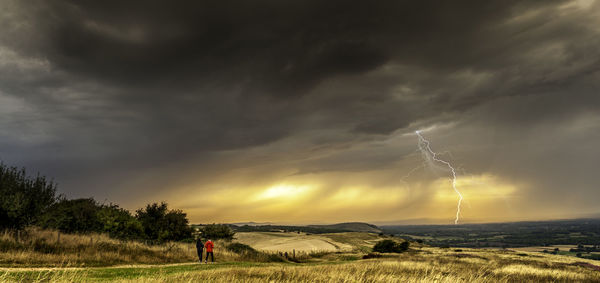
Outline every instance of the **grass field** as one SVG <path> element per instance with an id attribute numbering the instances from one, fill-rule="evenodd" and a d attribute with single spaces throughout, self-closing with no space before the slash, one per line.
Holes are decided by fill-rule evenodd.
<path id="1" fill-rule="evenodd" d="M 576 245 L 553 245 L 549 246 L 536 246 L 524 247 L 510 248 L 513 250 L 520 251 L 541 252 L 544 250 L 552 251 L 556 248 L 558 248 L 560 252 L 561 251 L 568 251 L 572 248 L 576 248 L 578 246 Z"/>
<path id="2" fill-rule="evenodd" d="M 137 281 L 152 282 L 192 282 L 199 281 L 230 282 L 263 282 L 267 281 L 322 282 L 432 282 L 583 282 L 600 282 L 600 268 L 596 262 L 575 259 L 558 255 L 551 255 L 495 250 L 460 250 L 429 248 L 424 247 L 420 250 L 415 250 L 402 254 L 387 255 L 382 258 L 351 261 L 327 261 L 301 264 L 289 263 L 222 262 L 215 264 L 189 264 L 87 268 L 3 268 L 0 272 L 0 281 L 106 281 L 133 282 Z"/>
<path id="3" fill-rule="evenodd" d="M 163 245 L 148 245 L 133 241 L 119 241 L 100 234 L 77 235 L 71 234 L 60 234 L 54 231 L 30 229 L 23 232 L 18 239 L 7 233 L 0 234 L 0 266 L 10 267 L 27 266 L 105 266 L 130 263 L 155 264 L 189 262 L 195 259 L 195 248 L 192 244 L 180 243 L 167 243 Z"/>
<path id="4" fill-rule="evenodd" d="M 187 250 L 192 244 L 182 244 L 178 248 L 184 255 L 169 258 L 151 257 L 143 262 L 137 257 L 125 254 L 113 255 L 100 251 L 95 252 L 89 247 L 80 249 L 90 254 L 77 257 L 73 254 L 61 255 L 46 254 L 47 258 L 42 260 L 29 259 L 15 263 L 15 252 L 5 251 L 1 252 L 0 282 L 79 282 L 83 281 L 152 282 L 193 282 L 200 281 L 225 282 L 433 282 L 600 282 L 600 262 L 564 256 L 522 251 L 479 249 L 448 249 L 423 246 L 412 243 L 410 251 L 400 254 L 386 254 L 376 258 L 362 259 L 371 244 L 382 238 L 375 234 L 359 233 L 341 233 L 313 235 L 274 233 L 239 234 L 241 242 L 266 240 L 277 244 L 276 238 L 283 238 L 283 242 L 296 249 L 304 244 L 322 241 L 338 248 L 330 251 L 315 251 L 305 254 L 299 262 L 277 258 L 279 262 L 258 262 L 267 259 L 259 256 L 249 257 L 228 251 L 224 247 L 225 243 L 218 242 L 215 255 L 218 262 L 214 264 L 195 264 L 195 250 Z M 93 257 L 96 252 L 111 259 L 103 263 L 113 262 L 112 266 L 93 266 L 81 263 L 81 257 Z M 121 243 L 125 245 L 141 245 L 129 252 L 148 249 L 165 252 L 165 246 L 147 246 L 137 243 Z M 79 237 L 90 237 L 71 235 L 70 245 L 86 246 Z M 21 256 L 25 258 L 43 254 L 35 251 L 25 250 Z M 53 256 L 67 260 L 63 264 L 50 260 Z M 165 260 L 160 264 L 147 264 L 161 260 Z"/>

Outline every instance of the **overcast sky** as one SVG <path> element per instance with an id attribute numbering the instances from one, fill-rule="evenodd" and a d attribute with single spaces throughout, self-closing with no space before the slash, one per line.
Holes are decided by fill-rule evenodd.
<path id="1" fill-rule="evenodd" d="M 449 182 L 450 171 L 441 166 L 424 166 L 414 131 L 419 129 L 435 151 L 458 168 L 458 186 L 465 198 L 460 222 L 474 222 L 581 217 L 599 214 L 600 108 L 600 1 L 321 1 L 83 1 L 32 1 L 2 0 L 0 4 L 0 161 L 54 178 L 67 197 L 93 197 L 102 202 L 114 202 L 133 210 L 149 202 L 166 201 L 171 207 L 185 210 L 193 223 L 256 221 L 303 223 L 354 221 L 386 222 L 411 219 L 417 222 L 452 223 L 458 199 Z"/>

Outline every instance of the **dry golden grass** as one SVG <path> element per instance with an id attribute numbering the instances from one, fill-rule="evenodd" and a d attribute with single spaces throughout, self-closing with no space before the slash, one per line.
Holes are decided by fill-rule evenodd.
<path id="1" fill-rule="evenodd" d="M 195 245 L 191 243 L 179 243 L 173 242 L 160 245 L 149 245 L 135 241 L 120 241 L 101 234 L 94 234 L 80 235 L 59 233 L 55 231 L 43 230 L 32 228 L 21 234 L 18 241 L 13 234 L 5 233 L 0 234 L 0 266 L 62 266 L 104 266 L 126 264 L 159 264 L 198 261 Z M 224 243 L 216 241 L 216 255 L 219 260 L 235 261 L 240 260 L 239 255 L 229 252 L 222 248 Z"/>
<path id="2" fill-rule="evenodd" d="M 377 240 L 375 235 L 368 235 L 348 233 L 330 236 L 335 242 L 348 243 L 355 247 L 352 252 L 297 254 L 302 263 L 264 261 L 280 259 L 264 253 L 238 254 L 225 250 L 225 242 L 216 241 L 216 264 L 189 264 L 197 260 L 194 244 L 172 243 L 159 246 L 150 246 L 136 242 L 121 242 L 102 235 L 61 235 L 60 243 L 56 243 L 56 232 L 32 230 L 17 243 L 10 235 L 0 235 L 1 248 L 0 261 L 4 267 L 0 267 L 0 282 L 48 282 L 114 281 L 119 282 L 195 282 L 199 281 L 222 282 L 600 282 L 600 262 L 572 257 L 531 252 L 518 252 L 507 250 L 469 249 L 443 249 L 413 244 L 411 251 L 401 254 L 386 254 L 380 258 L 359 260 L 364 253 L 361 249 L 365 244 Z M 181 264 L 166 264 L 164 263 L 189 262 Z M 115 265 L 120 266 L 106 267 L 89 267 Z M 38 251 L 45 248 L 50 249 L 45 252 Z"/>
<path id="3" fill-rule="evenodd" d="M 217 269 L 184 272 L 156 277 L 141 279 L 150 282 L 189 282 L 204 281 L 227 282 L 410 282 L 600 282 L 600 272 L 589 268 L 578 265 L 570 258 L 555 256 L 526 258 L 512 253 L 505 253 L 501 251 L 471 251 L 458 253 L 450 251 L 440 251 L 436 249 L 428 249 L 428 252 L 402 254 L 389 258 L 366 260 L 336 264 L 305 265 L 297 266 L 281 265 L 253 267 L 232 267 Z M 122 281 L 127 282 L 139 281 L 141 277 Z"/>
<path id="4" fill-rule="evenodd" d="M 222 263 L 211 265 L 187 265 L 124 269 L 104 268 L 96 269 L 92 268 L 75 270 L 58 269 L 34 273 L 12 272 L 0 273 L 0 281 L 85 281 L 108 280 L 118 282 L 196 282 L 200 281 L 221 282 L 600 282 L 600 272 L 598 262 L 563 256 L 532 253 L 519 253 L 510 251 L 465 249 L 458 250 L 423 247 L 406 253 L 387 255 L 383 258 L 342 262 L 325 262 L 304 264 L 282 263 L 240 263 L 234 264 Z"/>

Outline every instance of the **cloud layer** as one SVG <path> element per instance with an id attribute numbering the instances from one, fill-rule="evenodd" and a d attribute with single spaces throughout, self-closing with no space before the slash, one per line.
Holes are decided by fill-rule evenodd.
<path id="1" fill-rule="evenodd" d="M 515 187 L 497 208 L 478 214 L 483 208 L 472 208 L 471 213 L 491 219 L 558 217 L 598 212 L 592 200 L 600 198 L 594 166 L 600 158 L 596 145 L 600 142 L 600 96 L 600 4 L 596 1 L 463 1 L 447 3 L 436 1 L 379 1 L 372 3 L 353 1 L 185 1 L 175 4 L 162 1 L 58 1 L 44 2 L 2 1 L 0 12 L 0 159 L 11 164 L 21 165 L 54 177 L 68 196 L 94 196 L 134 208 L 148 201 L 166 200 L 189 210 L 193 221 L 236 221 L 249 211 L 262 221 L 282 220 L 296 208 L 318 203 L 314 214 L 289 215 L 290 221 L 333 220 L 332 214 L 363 220 L 445 217 L 446 213 L 411 207 L 443 203 L 451 209 L 453 202 L 433 199 L 444 172 L 418 172 L 409 183 L 423 185 L 420 192 L 408 195 L 403 176 L 420 163 L 412 131 L 424 128 L 438 151 L 452 151 L 444 156 L 461 166 L 464 175 L 494 183 L 481 185 L 480 190 L 496 191 L 492 187 Z M 283 200 L 245 202 L 280 184 L 313 187 L 311 195 L 272 209 L 265 208 Z M 397 195 L 388 207 L 351 209 L 364 195 L 385 199 L 392 191 Z M 236 195 L 230 202 L 217 198 L 207 206 L 205 195 Z M 355 199 L 339 200 L 344 191 L 358 193 Z"/>

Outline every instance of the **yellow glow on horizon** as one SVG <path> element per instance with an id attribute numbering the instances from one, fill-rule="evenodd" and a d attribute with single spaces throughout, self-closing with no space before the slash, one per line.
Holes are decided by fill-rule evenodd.
<path id="1" fill-rule="evenodd" d="M 495 176 L 488 174 L 482 174 L 484 175 L 479 175 L 464 177 L 457 177 L 456 186 L 463 196 L 465 200 L 471 200 L 496 199 L 499 197 L 505 197 L 513 195 L 517 191 L 517 187 L 513 184 L 509 184 L 501 181 Z M 454 200 L 458 199 L 458 195 L 454 191 L 451 186 L 451 181 L 447 178 L 442 178 L 433 182 L 432 186 L 436 191 L 435 197 L 440 200 Z"/>
<path id="2" fill-rule="evenodd" d="M 311 186 L 305 185 L 279 184 L 268 188 L 260 193 L 256 198 L 256 200 L 281 199 L 289 199 L 296 198 L 309 192 L 312 188 Z"/>
<path id="3" fill-rule="evenodd" d="M 353 220 L 370 221 L 389 221 L 414 218 L 447 219 L 449 224 L 453 219 L 458 198 L 452 187 L 451 180 L 446 177 L 431 179 L 416 180 L 408 184 L 401 183 L 395 184 L 383 183 L 379 185 L 372 184 L 372 178 L 382 178 L 386 176 L 363 176 L 356 175 L 340 179 L 309 176 L 293 176 L 277 182 L 266 182 L 246 186 L 242 183 L 221 186 L 208 195 L 202 195 L 193 201 L 188 194 L 185 199 L 186 209 L 192 215 L 196 222 L 209 221 L 222 221 L 226 222 L 247 221 L 304 222 L 324 221 L 341 222 Z M 457 179 L 457 187 L 464 196 L 461 212 L 461 218 L 467 221 L 475 219 L 480 220 L 519 217 L 521 212 L 515 209 L 524 200 L 519 197 L 527 185 L 513 182 L 492 174 L 461 176 Z"/>
<path id="4" fill-rule="evenodd" d="M 350 207 L 355 207 L 358 205 L 364 206 L 365 205 L 391 205 L 397 203 L 402 203 L 407 197 L 406 190 L 396 187 L 372 188 L 364 186 L 355 186 L 351 187 L 346 187 L 339 189 L 336 193 L 331 195 L 328 199 L 329 206 Z"/>

